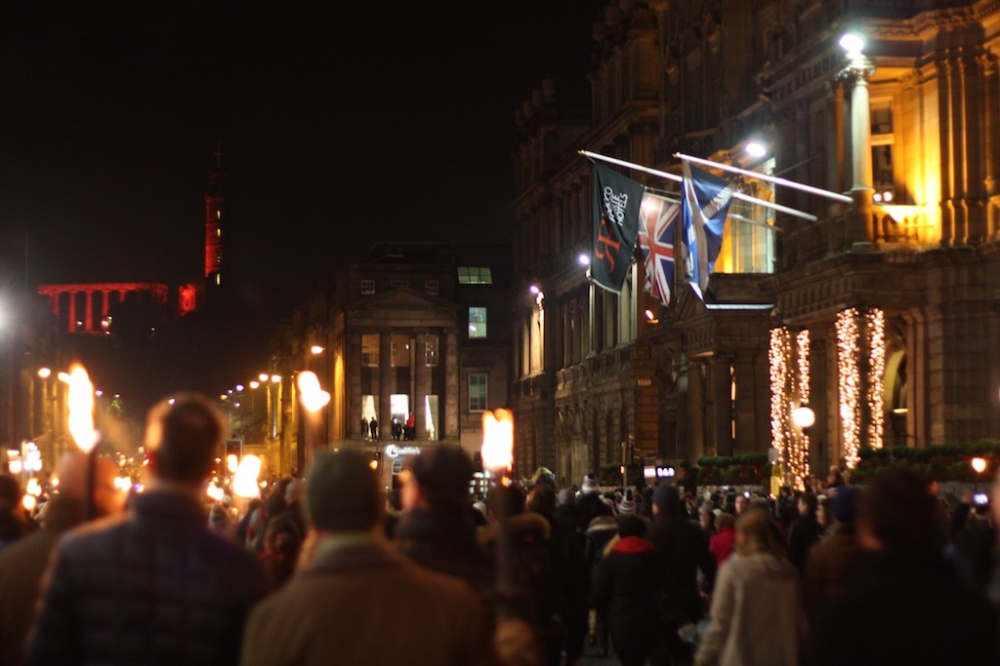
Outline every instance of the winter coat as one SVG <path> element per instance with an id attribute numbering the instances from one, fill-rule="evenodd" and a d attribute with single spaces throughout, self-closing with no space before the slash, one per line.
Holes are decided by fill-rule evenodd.
<path id="1" fill-rule="evenodd" d="M 865 557 L 866 553 L 863 549 L 857 536 L 853 531 L 839 529 L 810 549 L 802 579 L 804 603 L 807 613 L 813 614 L 824 600 L 844 589 L 856 574 L 860 563 Z"/>
<path id="2" fill-rule="evenodd" d="M 842 665 L 847 661 L 856 666 L 891 664 L 960 664 L 964 666 L 1000 664 L 1000 648 L 997 641 L 997 615 L 981 596 L 963 587 L 954 577 L 954 569 L 942 556 L 933 554 L 919 555 L 883 551 L 868 563 L 869 567 L 840 594 L 827 600 L 819 609 L 813 626 L 808 653 L 810 666 Z"/>
<path id="3" fill-rule="evenodd" d="M 594 580 L 608 543 L 617 536 L 618 524 L 617 520 L 613 515 L 595 517 L 589 525 L 585 533 L 585 560 L 591 585 Z"/>
<path id="4" fill-rule="evenodd" d="M 800 644 L 805 628 L 797 570 L 788 560 L 764 552 L 748 555 L 733 554 L 720 569 L 712 599 L 710 627 L 701 642 L 696 658 L 698 666 L 719 664 L 723 666 L 793 666 L 799 662 Z M 842 662 L 845 654 L 853 654 L 840 652 L 838 656 Z"/>
<path id="5" fill-rule="evenodd" d="M 414 509 L 403 514 L 394 531 L 394 540 L 399 551 L 420 565 L 428 569 L 464 580 L 485 600 L 491 599 L 495 589 L 495 568 L 492 556 L 477 543 L 475 536 L 476 526 L 468 510 L 463 506 L 451 508 Z"/>
<path id="6" fill-rule="evenodd" d="M 83 518 L 83 503 L 63 497 L 57 497 L 49 501 L 43 528 L 17 542 L 0 552 L 0 664 L 14 665 L 23 663 L 26 640 L 33 620 L 41 586 L 41 582 L 52 552 L 59 538 L 69 530 L 81 523 Z"/>
<path id="7" fill-rule="evenodd" d="M 709 544 L 709 548 L 719 568 L 726 561 L 733 551 L 735 543 L 736 535 L 734 527 L 730 526 L 725 526 L 722 530 L 712 537 Z"/>
<path id="8" fill-rule="evenodd" d="M 43 603 L 28 650 L 28 663 L 40 665 L 86 663 L 117 664 L 236 664 L 244 625 L 250 609 L 266 590 L 262 572 L 253 556 L 221 535 L 209 531 L 203 506 L 193 495 L 160 488 L 137 495 L 133 510 L 119 518 L 93 523 L 67 535 L 58 545 L 43 596 Z"/>
<path id="9" fill-rule="evenodd" d="M 806 515 L 795 520 L 792 524 L 788 535 L 789 553 L 789 559 L 801 572 L 805 565 L 810 548 L 819 542 L 822 536 L 823 530 L 817 521 L 815 517 Z"/>
<path id="10" fill-rule="evenodd" d="M 710 552 L 699 527 L 684 516 L 661 513 L 653 521 L 648 534 L 648 539 L 655 547 L 661 568 L 660 584 L 661 604 L 665 620 L 674 623 L 683 624 L 700 620 L 704 610 L 698 587 L 697 573 L 700 569 L 705 578 L 707 587 L 711 588 L 716 572 L 716 563 Z"/>
<path id="11" fill-rule="evenodd" d="M 424 569 L 400 555 L 388 541 L 369 539 L 322 553 L 283 588 L 260 603 L 252 612 L 245 637 L 241 662 L 243 666 L 302 665 L 385 665 L 433 664 L 437 666 L 476 666 L 484 663 L 489 645 L 484 609 L 467 583 Z"/>
<path id="12" fill-rule="evenodd" d="M 657 578 L 660 571 L 656 554 L 652 544 L 646 540 L 638 537 L 626 537 L 615 542 L 610 552 L 600 563 L 595 580 L 591 603 L 601 616 L 607 618 L 610 636 L 617 652 L 630 651 L 648 655 L 656 641 L 660 617 L 657 601 Z"/>

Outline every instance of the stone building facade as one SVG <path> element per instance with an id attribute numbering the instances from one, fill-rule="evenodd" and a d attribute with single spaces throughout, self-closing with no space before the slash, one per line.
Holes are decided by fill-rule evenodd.
<path id="1" fill-rule="evenodd" d="M 384 474 L 388 480 L 400 451 L 445 444 L 460 445 L 477 459 L 482 442 L 482 412 L 508 405 L 510 370 L 509 245 L 501 243 L 455 242 L 445 243 L 380 244 L 371 249 L 366 259 L 339 269 L 330 288 L 317 293 L 309 304 L 299 309 L 275 344 L 277 361 L 286 370 L 281 376 L 288 409 L 281 412 L 288 421 L 280 428 L 288 442 L 271 448 L 292 451 L 308 463 L 310 446 L 352 446 L 384 454 Z M 296 405 L 294 376 L 304 368 L 316 372 L 331 398 L 310 444 L 305 415 Z M 411 413 L 414 420 L 413 439 L 394 441 L 391 426 L 394 419 L 404 426 Z M 360 427 L 374 418 L 380 426 L 377 441 Z M 285 472 L 293 465 L 288 459 L 279 462 Z"/>
<path id="2" fill-rule="evenodd" d="M 1000 357 L 993 350 L 1000 324 L 997 270 L 1000 95 L 1000 8 L 993 2 L 719 0 L 703 3 L 621 1 L 607 7 L 597 26 L 590 121 L 559 114 L 543 87 L 522 117 L 514 265 L 520 280 L 549 280 L 537 365 L 515 358 L 514 398 L 523 427 L 535 434 L 520 440 L 519 465 L 551 464 L 569 478 L 613 459 L 617 443 L 633 437 L 640 452 L 672 460 L 777 449 L 792 484 L 830 463 L 852 466 L 863 446 L 925 446 L 1000 436 Z M 592 301 L 582 271 L 569 268 L 589 239 L 589 167 L 575 150 L 585 149 L 664 170 L 679 171 L 678 152 L 851 195 L 851 205 L 754 178 L 720 173 L 737 189 L 816 216 L 816 221 L 734 204 L 720 257 L 703 302 L 679 278 L 673 303 L 661 309 L 637 288 L 623 298 L 600 294 Z M 526 294 L 517 318 L 515 348 L 530 334 L 534 314 Z M 799 426 L 800 407 L 810 408 L 816 424 Z M 634 172 L 631 177 L 662 189 L 670 185 Z"/>

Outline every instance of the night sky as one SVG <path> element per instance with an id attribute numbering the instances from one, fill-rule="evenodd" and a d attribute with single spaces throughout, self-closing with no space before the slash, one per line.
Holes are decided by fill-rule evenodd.
<path id="1" fill-rule="evenodd" d="M 0 11 L 0 255 L 4 274 L 37 283 L 150 280 L 172 282 L 201 274 L 205 189 L 219 141 L 227 179 L 227 256 L 247 301 L 267 304 L 306 292 L 337 263 L 358 259 L 376 240 L 504 237 L 509 231 L 515 110 L 549 72 L 558 80 L 559 98 L 577 107 L 588 105 L 586 76 L 592 47 L 591 26 L 604 2 L 591 0 L 477 0 L 473 2 L 369 0 L 347 3 L 227 3 L 7 2 Z"/>

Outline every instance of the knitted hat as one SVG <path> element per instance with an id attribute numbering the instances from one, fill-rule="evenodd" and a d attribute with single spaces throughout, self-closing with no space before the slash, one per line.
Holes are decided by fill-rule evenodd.
<path id="1" fill-rule="evenodd" d="M 599 492 L 600 488 L 596 476 L 593 474 L 588 474 L 584 476 L 581 488 L 581 493 L 586 494 Z"/>
<path id="2" fill-rule="evenodd" d="M 664 483 L 660 483 L 655 489 L 653 499 L 654 505 L 658 506 L 661 510 L 669 508 L 671 505 L 676 506 L 680 498 L 679 490 L 676 486 Z"/>
<path id="3" fill-rule="evenodd" d="M 544 483 L 555 486 L 555 476 L 551 470 L 543 466 L 538 468 L 531 479 L 531 485 L 535 485 L 540 483 Z"/>
<path id="4" fill-rule="evenodd" d="M 844 524 L 848 524 L 853 523 L 856 517 L 856 510 L 858 497 L 860 490 L 858 486 L 845 486 L 838 489 L 836 496 L 832 503 L 832 515 L 837 522 Z"/>
<path id="5" fill-rule="evenodd" d="M 619 515 L 631 515 L 636 513 L 636 507 L 632 492 L 631 490 L 627 490 L 624 497 L 620 501 L 618 505 L 618 511 Z"/>
<path id="6" fill-rule="evenodd" d="M 370 466 L 367 458 L 357 451 L 343 450 L 338 452 L 323 452 L 317 456 L 307 477 L 306 492 L 308 513 L 312 525 L 319 529 L 342 531 L 360 531 L 370 529 L 382 519 L 383 503 L 377 478 Z"/>

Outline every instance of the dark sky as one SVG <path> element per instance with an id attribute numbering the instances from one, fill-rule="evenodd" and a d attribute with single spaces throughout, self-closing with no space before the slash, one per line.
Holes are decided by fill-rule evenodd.
<path id="1" fill-rule="evenodd" d="M 228 198 L 227 256 L 236 264 L 246 295 L 264 301 L 307 290 L 336 263 L 360 257 L 374 240 L 503 236 L 512 192 L 513 112 L 547 73 L 556 75 L 561 98 L 585 106 L 591 45 L 590 24 L 604 3 L 599 0 L 505 0 L 443 1 L 365 0 L 329 3 L 169 2 L 5 2 L 0 17 L 0 255 L 7 273 L 22 274 L 26 231 L 29 283 L 146 280 L 172 281 L 201 272 L 205 189 L 217 142 L 222 141 Z"/>

